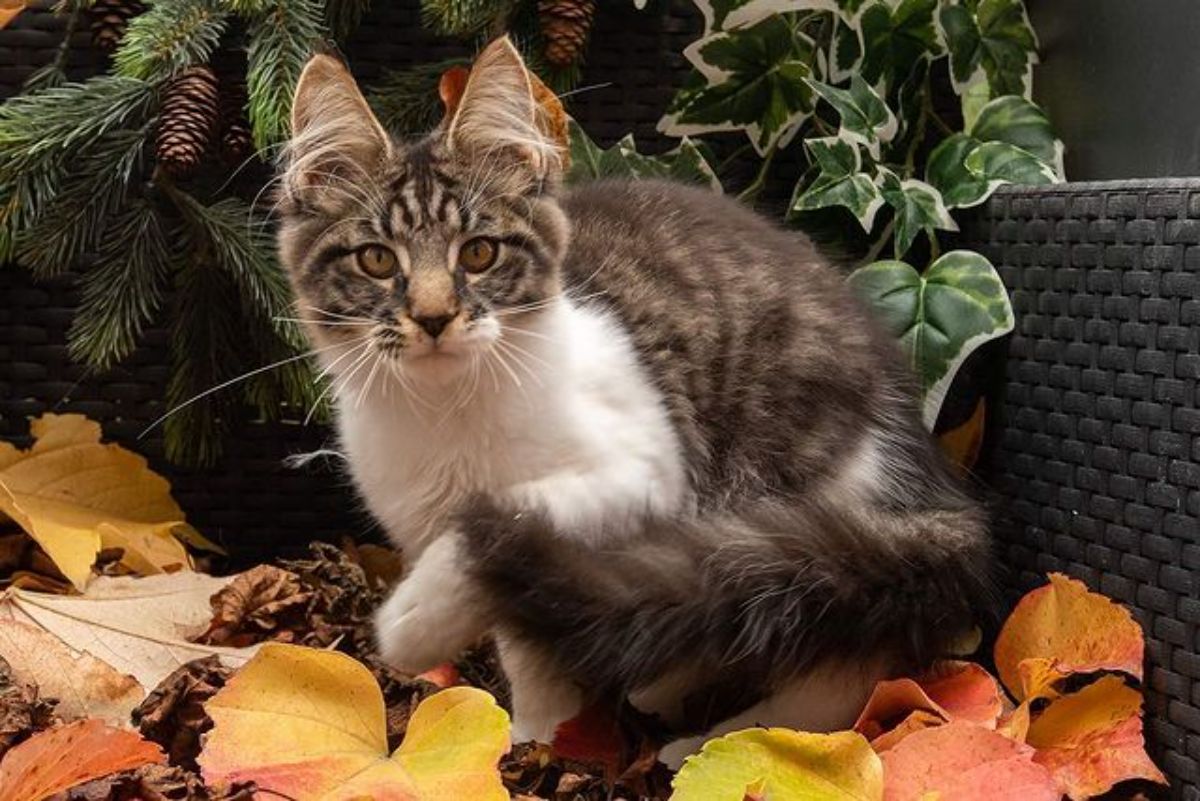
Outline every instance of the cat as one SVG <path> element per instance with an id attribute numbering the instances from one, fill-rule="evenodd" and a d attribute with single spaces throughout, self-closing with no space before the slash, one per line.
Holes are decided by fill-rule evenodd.
<path id="1" fill-rule="evenodd" d="M 441 125 L 424 139 L 399 142 L 378 122 L 344 65 L 325 55 L 310 61 L 295 91 L 292 137 L 281 168 L 279 248 L 310 338 L 333 385 L 341 446 L 364 502 L 412 566 L 376 616 L 380 652 L 392 664 L 415 673 L 447 660 L 491 633 L 512 686 L 513 740 L 551 740 L 556 727 L 596 699 L 622 697 L 691 734 L 664 749 L 663 760 L 675 765 L 707 737 L 756 724 L 824 731 L 851 725 L 876 679 L 924 667 L 953 649 L 991 600 L 985 513 L 960 486 L 922 426 L 912 384 L 898 352 L 807 239 L 710 190 L 658 181 L 604 180 L 564 189 L 565 148 L 538 84 L 506 37 L 483 49 Z"/>

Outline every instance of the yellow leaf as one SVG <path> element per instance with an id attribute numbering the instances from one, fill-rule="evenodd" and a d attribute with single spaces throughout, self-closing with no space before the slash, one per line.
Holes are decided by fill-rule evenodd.
<path id="1" fill-rule="evenodd" d="M 235 578 L 217 578 L 189 571 L 180 573 L 147 577 L 96 577 L 83 596 L 64 596 L 11 588 L 0 598 L 0 617 L 43 628 L 74 651 L 89 654 L 112 666 L 118 673 L 132 675 L 147 692 L 183 663 L 215 654 L 228 666 L 240 667 L 256 652 L 255 648 L 222 648 L 189 641 L 207 629 L 213 616 L 209 598 Z"/>
<path id="2" fill-rule="evenodd" d="M 0 509 L 18 523 L 41 547 L 78 590 L 86 588 L 96 555 L 103 547 L 121 547 L 124 551 L 123 564 L 139 574 L 150 574 L 187 568 L 191 564 L 183 545 L 173 536 L 173 530 L 185 522 L 182 511 L 171 497 L 169 483 L 148 468 L 145 459 L 114 444 L 101 445 L 99 425 L 81 416 L 48 414 L 30 424 L 36 442 L 27 454 L 0 470 Z"/>
<path id="3" fill-rule="evenodd" d="M 977 463 L 984 436 L 986 413 L 986 400 L 981 398 L 978 402 L 971 416 L 958 427 L 944 432 L 937 438 L 943 451 L 960 471 L 965 474 L 971 470 Z"/>
<path id="4" fill-rule="evenodd" d="M 1126 685 L 1120 677 L 1109 675 L 1077 692 L 1053 701 L 1030 725 L 1026 741 L 1038 750 L 1033 760 L 1051 770 L 1063 792 L 1075 801 L 1103 794 L 1121 781 L 1139 778 L 1166 784 L 1166 779 L 1145 752 L 1141 718 L 1142 694 Z"/>
<path id="5" fill-rule="evenodd" d="M 751 788 L 768 801 L 799 799 L 807 801 L 879 801 L 883 796 L 883 774 L 882 763 L 865 738 L 854 732 L 814 734 L 775 728 L 739 731 L 707 742 L 699 753 L 687 758 L 674 780 L 671 801 L 743 801 Z"/>
<path id="6" fill-rule="evenodd" d="M 365 666 L 343 654 L 269 642 L 205 707 L 214 722 L 199 760 L 207 783 L 254 781 L 261 791 L 302 801 L 319 798 L 328 801 L 368 798 L 384 801 L 508 801 L 497 767 L 498 759 L 509 747 L 508 716 L 487 692 L 463 686 L 445 690 L 423 701 L 410 719 L 403 744 L 391 755 L 387 755 L 385 709 L 380 687 Z"/>
<path id="7" fill-rule="evenodd" d="M 1002 682 L 1018 700 L 1056 696 L 1055 683 L 1069 675 L 1107 670 L 1121 671 L 1141 680 L 1144 642 L 1141 629 L 1128 610 L 1103 596 L 1089 591 L 1084 583 L 1055 572 L 1049 576 L 1049 584 L 1032 591 L 1021 600 L 1002 628 L 994 649 L 995 662 Z"/>

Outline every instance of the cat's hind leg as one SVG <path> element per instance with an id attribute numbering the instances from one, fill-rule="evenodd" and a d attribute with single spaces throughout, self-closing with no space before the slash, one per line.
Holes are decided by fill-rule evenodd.
<path id="1" fill-rule="evenodd" d="M 513 710 L 512 729 L 512 742 L 517 743 L 532 741 L 551 743 L 558 725 L 578 715 L 584 706 L 585 694 L 575 682 L 560 672 L 549 657 L 541 649 L 499 632 L 496 637 L 502 667 L 510 683 Z"/>

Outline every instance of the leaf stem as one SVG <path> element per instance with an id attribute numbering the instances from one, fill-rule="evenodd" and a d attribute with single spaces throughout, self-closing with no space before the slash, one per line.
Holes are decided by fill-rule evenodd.
<path id="1" fill-rule="evenodd" d="M 748 142 L 738 147 L 724 159 L 720 163 L 717 167 L 717 172 L 722 173 L 739 158 L 752 148 L 752 144 Z"/>
<path id="2" fill-rule="evenodd" d="M 770 167 L 778 150 L 777 144 L 773 144 L 765 155 L 754 179 L 736 198 L 742 202 L 748 202 L 756 197 L 764 187 Z"/>
<path id="3" fill-rule="evenodd" d="M 879 237 L 873 244 L 868 252 L 860 264 L 860 266 L 867 266 L 875 261 L 892 238 L 895 226 L 895 218 L 893 217 L 887 224 Z"/>

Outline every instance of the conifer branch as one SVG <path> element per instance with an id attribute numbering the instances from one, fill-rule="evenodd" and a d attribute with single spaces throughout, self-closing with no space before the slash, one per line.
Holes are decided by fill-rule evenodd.
<path id="1" fill-rule="evenodd" d="M 391 70 L 386 73 L 380 82 L 374 85 L 368 95 L 368 101 L 384 126 L 395 133 L 402 135 L 413 135 L 427 132 L 437 124 L 442 113 L 442 108 L 438 93 L 438 85 L 441 75 L 450 68 L 468 64 L 467 59 L 448 59 L 442 61 L 418 65 L 402 70 Z"/>
<path id="2" fill-rule="evenodd" d="M 118 75 L 147 80 L 161 81 L 191 66 L 207 62 L 227 25 L 229 14 L 219 6 L 217 0 L 156 0 L 149 10 L 131 20 L 114 57 L 114 66 Z"/>
<path id="3" fill-rule="evenodd" d="M 274 0 L 251 26 L 248 59 L 247 87 L 249 96 L 249 116 L 252 124 L 256 149 L 264 150 L 286 139 L 290 132 L 291 98 L 303 67 L 324 40 L 323 11 L 321 4 L 315 0 Z"/>
<path id="4" fill-rule="evenodd" d="M 105 369 L 132 353 L 144 328 L 158 313 L 164 301 L 170 267 L 172 245 L 168 240 L 166 226 L 157 207 L 149 201 L 137 200 L 115 216 L 99 243 L 97 262 L 82 276 L 79 308 L 68 335 L 71 356 L 100 369 Z"/>
<path id="5" fill-rule="evenodd" d="M 421 0 L 422 22 L 441 35 L 470 36 L 494 33 L 496 28 L 504 28 L 502 21 L 509 17 L 518 4 L 516 0 Z"/>
<path id="6" fill-rule="evenodd" d="M 371 0 L 325 0 L 325 23 L 326 27 L 338 41 L 344 41 L 359 25 L 363 16 L 371 5 Z"/>

